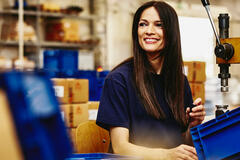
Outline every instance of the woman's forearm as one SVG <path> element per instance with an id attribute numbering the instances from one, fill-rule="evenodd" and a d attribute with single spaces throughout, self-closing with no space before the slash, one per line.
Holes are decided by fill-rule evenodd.
<path id="1" fill-rule="evenodd" d="M 185 130 L 187 131 L 182 134 L 185 144 L 193 146 L 193 144 L 192 137 L 190 133 L 190 129 L 189 126 L 187 130 Z"/>
<path id="2" fill-rule="evenodd" d="M 114 153 L 123 155 L 127 155 L 132 156 L 141 157 L 147 160 L 153 160 L 157 159 L 160 160 L 164 160 L 169 159 L 169 156 L 170 150 L 166 149 L 153 148 L 149 148 L 132 144 L 132 143 L 127 142 L 123 142 L 123 143 L 116 145 L 118 146 L 113 146 L 113 149 Z"/>

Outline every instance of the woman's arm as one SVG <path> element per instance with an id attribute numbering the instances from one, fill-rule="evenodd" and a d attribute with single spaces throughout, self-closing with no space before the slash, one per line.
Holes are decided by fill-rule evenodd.
<path id="1" fill-rule="evenodd" d="M 145 159 L 149 160 L 153 159 L 166 160 L 198 160 L 197 156 L 196 151 L 193 147 L 186 145 L 181 145 L 175 148 L 170 149 L 154 148 L 149 148 L 141 146 L 135 145 L 129 142 L 129 131 L 127 128 L 119 127 L 113 127 L 110 129 L 110 133 L 111 141 L 114 153 L 124 155 L 128 155 L 142 157 Z"/>

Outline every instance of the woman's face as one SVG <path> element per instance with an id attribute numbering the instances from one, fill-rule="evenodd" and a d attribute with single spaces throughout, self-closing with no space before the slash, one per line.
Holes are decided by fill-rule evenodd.
<path id="1" fill-rule="evenodd" d="M 138 39 L 139 43 L 143 50 L 144 50 L 148 53 L 159 53 L 160 50 L 164 48 L 164 44 L 165 44 L 164 40 L 163 25 L 158 14 L 158 13 L 154 7 L 152 7 L 145 9 L 142 13 L 138 26 Z"/>

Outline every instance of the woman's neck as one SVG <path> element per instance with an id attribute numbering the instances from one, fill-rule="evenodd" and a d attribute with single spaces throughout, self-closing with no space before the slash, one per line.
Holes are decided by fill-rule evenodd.
<path id="1" fill-rule="evenodd" d="M 164 59 L 164 57 L 159 54 L 161 53 L 156 54 L 150 53 L 148 54 L 147 55 L 148 59 L 156 74 L 160 74 L 161 72 Z"/>

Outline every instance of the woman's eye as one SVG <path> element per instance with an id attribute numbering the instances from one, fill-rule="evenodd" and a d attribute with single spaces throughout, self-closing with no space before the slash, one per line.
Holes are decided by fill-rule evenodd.
<path id="1" fill-rule="evenodd" d="M 142 22 L 143 23 L 139 23 L 139 26 L 147 26 L 147 24 Z"/>
<path id="2" fill-rule="evenodd" d="M 156 26 L 159 27 L 163 27 L 163 23 L 157 23 Z"/>

